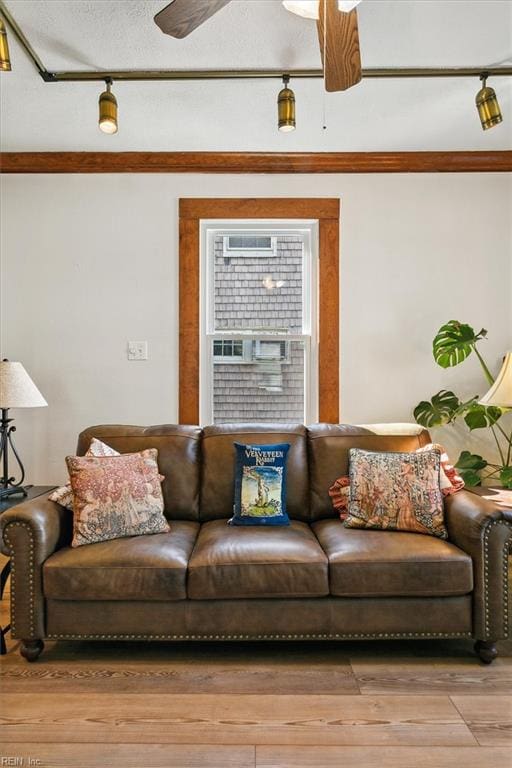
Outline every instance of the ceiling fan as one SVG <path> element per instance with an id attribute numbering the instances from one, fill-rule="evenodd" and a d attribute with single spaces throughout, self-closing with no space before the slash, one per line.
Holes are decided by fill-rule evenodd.
<path id="1" fill-rule="evenodd" d="M 301 16 L 317 20 L 318 37 L 324 72 L 325 86 L 327 91 L 339 91 L 347 89 L 361 81 L 361 63 L 359 46 L 357 12 L 355 7 L 361 0 L 282 0 L 286 9 Z M 174 0 L 154 17 L 155 22 L 163 32 L 176 38 L 184 38 L 232 0 Z"/>

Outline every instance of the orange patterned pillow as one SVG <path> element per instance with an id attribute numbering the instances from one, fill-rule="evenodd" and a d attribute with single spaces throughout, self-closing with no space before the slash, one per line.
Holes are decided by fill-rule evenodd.
<path id="1" fill-rule="evenodd" d="M 451 495 L 464 488 L 465 484 L 463 480 L 450 460 L 445 450 L 441 445 L 432 443 L 416 450 L 416 452 L 428 451 L 434 448 L 440 452 L 441 456 L 440 486 L 443 497 Z M 340 518 L 342 520 L 346 519 L 350 495 L 350 479 L 348 475 L 343 475 L 335 480 L 328 492 L 334 509 L 339 512 Z"/>
<path id="2" fill-rule="evenodd" d="M 347 517 L 343 525 L 348 528 L 376 529 L 406 531 L 436 536 L 443 539 L 448 537 L 444 522 L 443 498 L 440 487 L 440 453 L 435 447 L 428 451 L 406 452 L 375 452 L 352 448 L 349 452 L 350 498 Z"/>
<path id="3" fill-rule="evenodd" d="M 350 479 L 348 475 L 345 475 L 335 480 L 334 484 L 330 487 L 328 492 L 332 502 L 334 509 L 338 511 L 342 520 L 346 519 L 348 505 L 350 497 Z"/>
<path id="4" fill-rule="evenodd" d="M 74 512 L 72 547 L 123 537 L 168 532 L 169 526 L 163 514 L 164 505 L 157 462 L 158 450 L 148 449 L 138 453 L 107 457 L 86 456 L 82 457 L 70 456 L 66 458 L 73 495 Z"/>
<path id="5" fill-rule="evenodd" d="M 73 495 L 69 481 L 67 484 L 56 489 L 47 498 L 72 511 L 73 509 Z M 98 457 L 107 456 L 117 456 L 121 454 L 101 441 L 93 437 L 91 440 L 89 447 L 85 455 Z"/>
<path id="6" fill-rule="evenodd" d="M 451 462 L 444 448 L 439 444 L 432 443 L 416 450 L 417 453 L 434 449 L 439 450 L 441 457 L 441 472 L 440 483 L 443 496 L 451 495 L 464 488 L 465 484 L 463 479 L 458 473 L 455 467 Z"/>

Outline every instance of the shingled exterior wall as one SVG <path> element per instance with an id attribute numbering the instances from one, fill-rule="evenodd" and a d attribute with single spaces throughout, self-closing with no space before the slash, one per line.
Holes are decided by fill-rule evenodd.
<path id="1" fill-rule="evenodd" d="M 302 333 L 302 278 L 303 238 L 299 235 L 278 236 L 276 256 L 270 256 L 266 252 L 225 256 L 223 246 L 223 237 L 216 237 L 214 245 L 215 273 L 215 325 L 218 330 L 276 330 Z M 252 359 L 256 351 L 255 345 L 245 346 L 247 362 L 214 362 L 214 376 L 213 391 L 215 423 L 252 422 L 302 422 L 304 418 L 304 355 L 301 342 L 287 342 L 287 361 Z M 269 278 L 274 283 L 284 282 L 281 287 L 264 287 Z"/>

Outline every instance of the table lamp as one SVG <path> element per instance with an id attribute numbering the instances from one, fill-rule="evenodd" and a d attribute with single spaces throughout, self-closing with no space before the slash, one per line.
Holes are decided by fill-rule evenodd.
<path id="1" fill-rule="evenodd" d="M 479 404 L 486 406 L 492 406 L 512 408 L 512 352 L 507 352 L 501 369 L 493 385 L 483 397 L 479 400 Z"/>
<path id="2" fill-rule="evenodd" d="M 0 458 L 2 462 L 2 476 L 0 480 L 0 500 L 14 494 L 28 495 L 22 485 L 25 475 L 24 467 L 12 439 L 12 434 L 17 428 L 10 423 L 14 420 L 8 417 L 9 408 L 18 408 L 47 406 L 47 403 L 20 362 L 11 362 L 5 359 L 0 362 L 0 407 L 1 411 L 0 430 Z M 8 462 L 8 452 L 10 446 L 17 461 L 21 475 L 20 479 L 16 482 L 15 477 L 9 475 Z"/>

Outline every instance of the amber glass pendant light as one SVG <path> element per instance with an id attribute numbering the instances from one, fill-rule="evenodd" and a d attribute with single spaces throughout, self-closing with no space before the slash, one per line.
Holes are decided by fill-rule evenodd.
<path id="1" fill-rule="evenodd" d="M 114 95 L 111 91 L 112 79 L 108 78 L 106 81 L 106 90 L 99 96 L 99 127 L 104 133 L 113 134 L 118 131 L 118 127 L 117 114 L 118 110 L 117 101 Z"/>
<path id="2" fill-rule="evenodd" d="M 482 87 L 478 92 L 475 100 L 483 131 L 486 130 L 502 122 L 502 116 L 498 101 L 494 89 L 486 85 L 487 75 L 482 74 L 480 78 L 482 81 Z"/>
<path id="3" fill-rule="evenodd" d="M 6 29 L 3 21 L 0 17 L 0 71 L 11 71 L 11 66 L 8 42 Z"/>
<path id="4" fill-rule="evenodd" d="M 295 129 L 296 125 L 295 106 L 295 96 L 293 91 L 288 87 L 289 75 L 283 75 L 282 81 L 283 79 L 284 88 L 278 93 L 278 127 L 281 132 L 289 132 Z"/>

